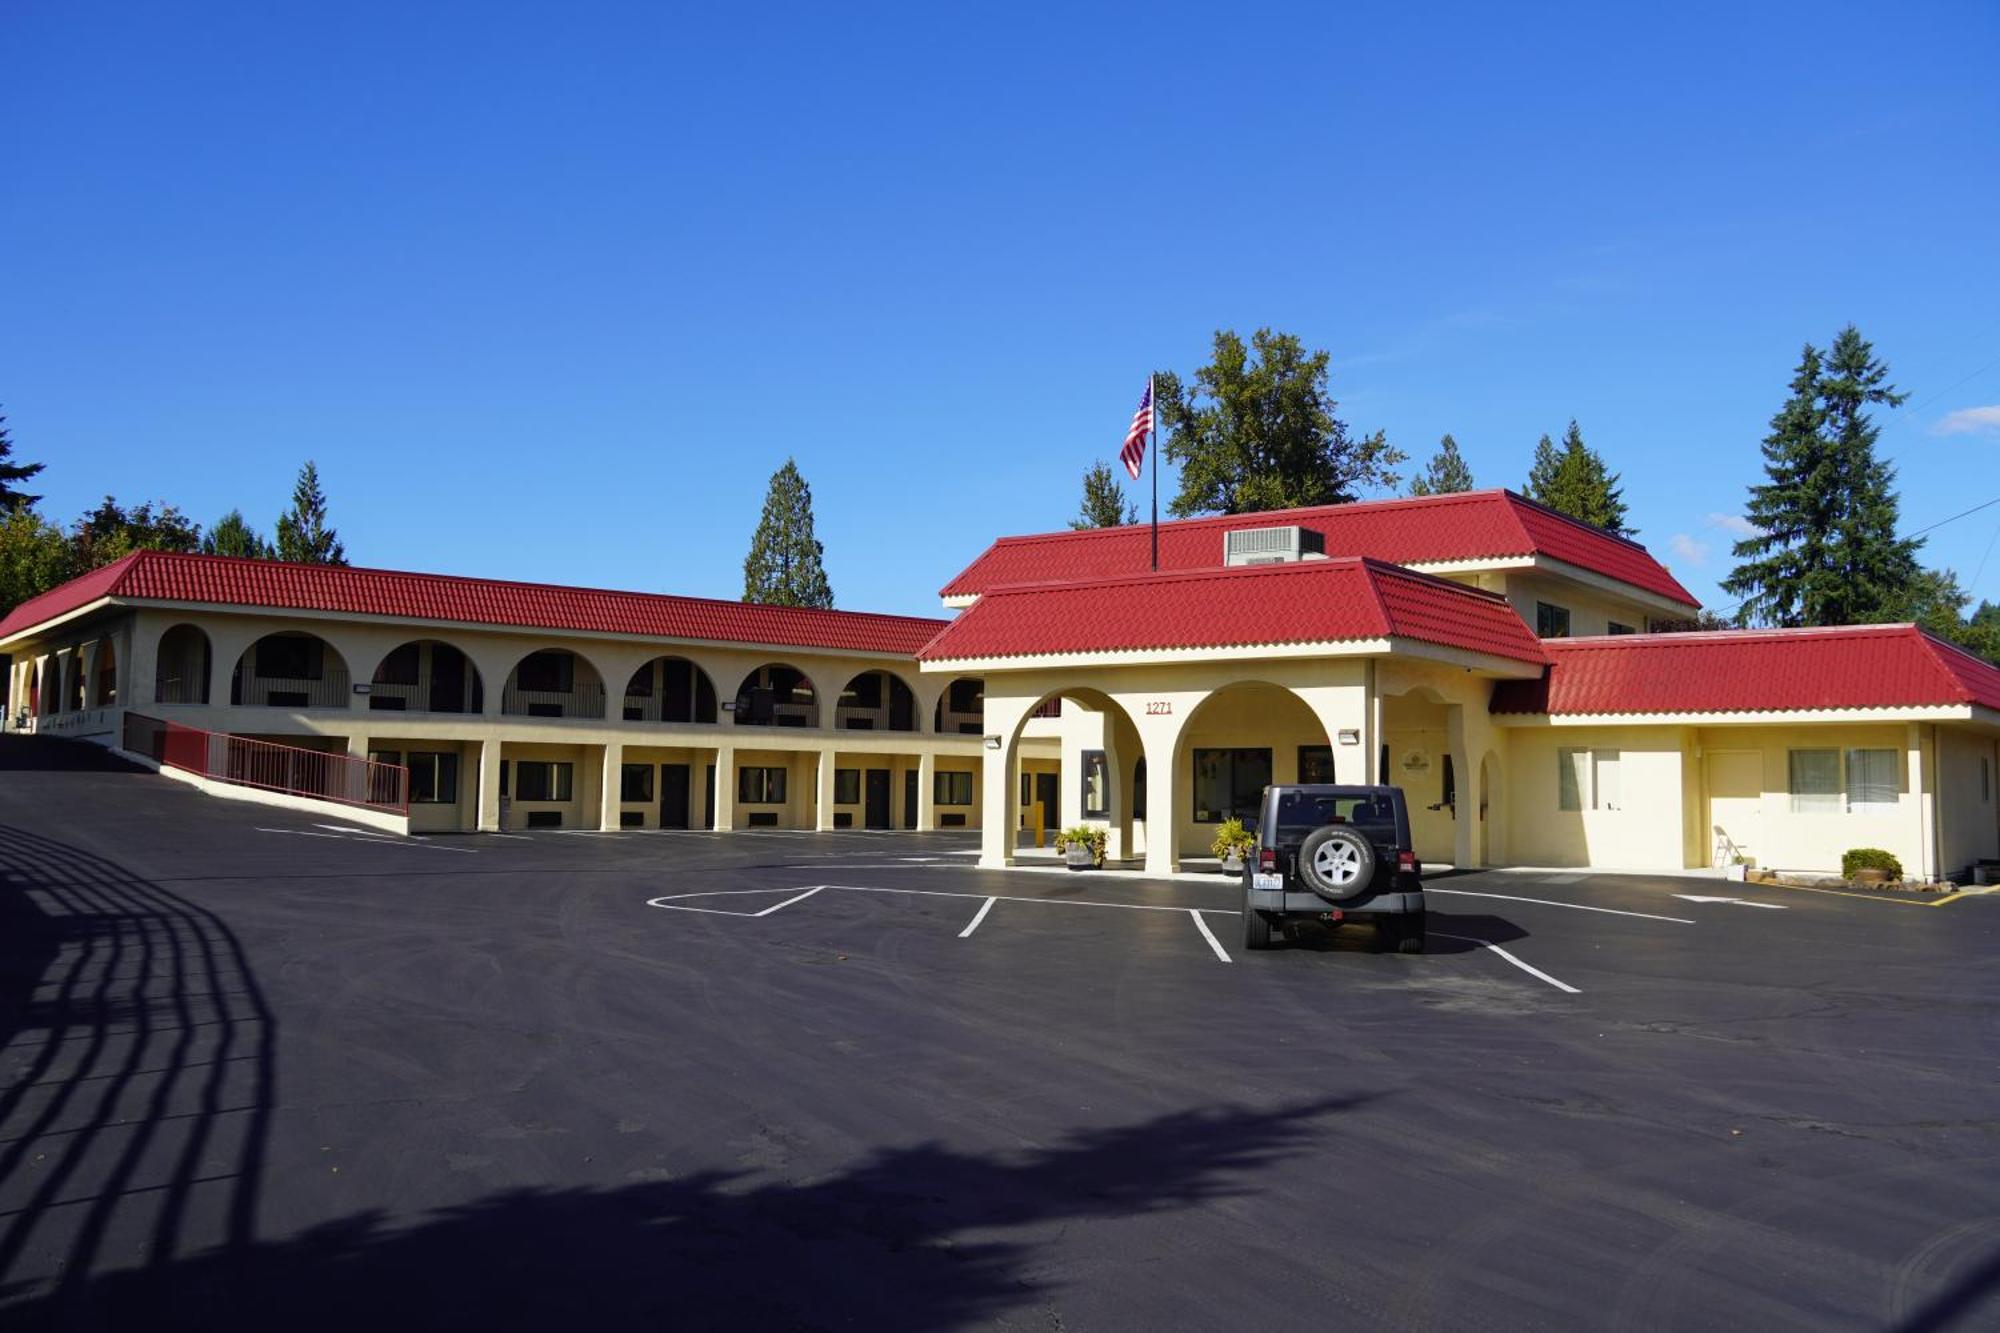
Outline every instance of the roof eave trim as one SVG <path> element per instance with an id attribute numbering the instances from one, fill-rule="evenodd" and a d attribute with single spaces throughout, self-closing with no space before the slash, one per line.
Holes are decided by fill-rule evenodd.
<path id="1" fill-rule="evenodd" d="M 1913 721 L 1976 720 L 1977 707 L 1964 703 L 1919 705 L 1896 705 L 1832 708 L 1666 712 L 1524 713 L 1497 712 L 1490 715 L 1495 726 L 1682 725 L 1686 726 L 1781 725 L 1812 723 L 1884 723 Z"/>
<path id="2" fill-rule="evenodd" d="M 38 622 L 25 626 L 0 640 L 0 651 L 4 651 L 19 642 L 47 632 L 56 627 L 89 615 L 108 606 L 128 605 L 130 600 L 106 594 L 80 606 Z"/>

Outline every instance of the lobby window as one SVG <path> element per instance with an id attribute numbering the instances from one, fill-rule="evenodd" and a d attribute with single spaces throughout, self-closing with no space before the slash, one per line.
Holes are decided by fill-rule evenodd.
<path id="1" fill-rule="evenodd" d="M 786 788 L 787 770 L 782 767 L 744 767 L 738 773 L 738 801 L 748 804 L 783 804 L 786 800 Z"/>
<path id="2" fill-rule="evenodd" d="M 1570 636 L 1571 617 L 1568 608 L 1538 601 L 1536 607 L 1538 638 L 1565 638 Z"/>
<path id="3" fill-rule="evenodd" d="M 1300 746 L 1297 753 L 1298 779 L 1299 783 L 1321 783 L 1330 784 L 1336 782 L 1333 751 L 1331 746 Z"/>
<path id="4" fill-rule="evenodd" d="M 1791 811 L 1795 813 L 1838 813 L 1842 807 L 1842 792 L 1839 751 L 1834 749 L 1795 749 L 1788 752 L 1788 783 Z"/>
<path id="5" fill-rule="evenodd" d="M 941 806 L 968 806 L 972 804 L 973 774 L 968 771 L 939 771 L 934 774 L 934 804 Z"/>
<path id="6" fill-rule="evenodd" d="M 1101 750 L 1084 750 L 1081 755 L 1082 797 L 1082 816 L 1086 818 L 1099 818 L 1109 816 L 1109 775 L 1105 752 Z"/>
<path id="7" fill-rule="evenodd" d="M 1226 749 L 1198 749 L 1193 752 L 1193 821 L 1199 823 L 1219 823 L 1232 817 L 1254 818 L 1263 790 L 1271 783 L 1272 753 L 1268 748 L 1230 748 Z"/>
<path id="8" fill-rule="evenodd" d="M 834 800 L 836 804 L 858 804 L 860 800 L 860 770 L 851 768 L 836 769 L 834 780 Z"/>
<path id="9" fill-rule="evenodd" d="M 573 764 L 566 762 L 516 760 L 513 778 L 515 798 L 522 802 L 562 802 L 572 798 Z"/>
<path id="10" fill-rule="evenodd" d="M 650 764 L 622 764 L 620 771 L 620 786 L 621 800 L 627 802 L 650 802 L 654 795 L 654 766 Z"/>
<path id="11" fill-rule="evenodd" d="M 1851 813 L 1885 813 L 1894 811 L 1898 805 L 1901 787 L 1898 754 L 1894 749 L 1848 749 L 1846 753 L 1846 808 Z"/>
<path id="12" fill-rule="evenodd" d="M 1636 633 L 1636 629 L 1632 626 L 1613 621 L 1607 624 L 1607 633 L 1611 635 L 1628 635 Z"/>
<path id="13" fill-rule="evenodd" d="M 1564 747 L 1557 750 L 1559 795 L 1558 807 L 1561 811 L 1614 810 L 1619 808 L 1621 796 L 1621 752 L 1617 750 Z"/>

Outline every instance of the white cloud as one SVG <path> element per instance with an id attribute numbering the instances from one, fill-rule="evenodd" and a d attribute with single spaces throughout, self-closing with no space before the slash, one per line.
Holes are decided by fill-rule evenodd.
<path id="1" fill-rule="evenodd" d="M 1739 537 L 1749 537 L 1757 534 L 1758 530 L 1755 525 L 1742 516 L 1717 512 L 1711 512 L 1705 516 L 1704 522 L 1708 527 L 1717 528 Z"/>
<path id="2" fill-rule="evenodd" d="M 1667 543 L 1668 551 L 1673 558 L 1691 564 L 1700 565 L 1707 561 L 1709 554 L 1709 546 L 1685 533 L 1675 533 L 1670 536 Z"/>
<path id="3" fill-rule="evenodd" d="M 1932 427 L 1932 433 L 1941 436 L 1965 434 L 2000 433 L 2000 404 L 1960 409 L 1949 413 Z"/>

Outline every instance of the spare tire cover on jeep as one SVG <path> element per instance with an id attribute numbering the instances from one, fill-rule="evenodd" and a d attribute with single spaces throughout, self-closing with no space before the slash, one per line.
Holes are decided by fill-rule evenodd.
<path id="1" fill-rule="evenodd" d="M 1375 849 L 1366 836 L 1355 828 L 1338 825 L 1330 825 L 1316 829 L 1305 837 L 1298 854 L 1298 874 L 1313 892 L 1331 902 L 1353 897 L 1367 889 L 1374 879 L 1377 859 Z"/>

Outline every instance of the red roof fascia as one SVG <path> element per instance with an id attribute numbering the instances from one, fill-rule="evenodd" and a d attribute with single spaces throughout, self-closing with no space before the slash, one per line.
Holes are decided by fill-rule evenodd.
<path id="1" fill-rule="evenodd" d="M 918 655 L 925 662 L 1101 652 L 1320 643 L 1401 637 L 1538 664 L 1545 661 L 1538 642 L 1504 598 L 1374 560 L 1348 558 L 1186 571 L 998 588 L 984 595 Z"/>
<path id="2" fill-rule="evenodd" d="M 647 637 L 912 655 L 948 623 L 940 619 L 760 605 L 671 595 L 567 587 L 371 569 L 310 565 L 150 551 L 140 552 L 25 602 L 0 623 L 2 638 L 107 596 L 146 601 L 205 603 L 263 609 L 335 612 L 553 631 L 616 633 Z"/>
<path id="3" fill-rule="evenodd" d="M 1694 608 L 1699 602 L 1641 545 L 1586 525 L 1502 489 L 1172 521 L 1160 524 L 1160 563 L 1163 570 L 1217 568 L 1223 563 L 1223 532 L 1234 528 L 1298 525 L 1322 534 L 1328 556 L 1362 556 L 1404 565 L 1539 555 L 1563 561 Z M 1112 577 L 1146 569 L 1150 562 L 1150 529 L 1143 524 L 1002 538 L 942 589 L 944 598 L 976 595 L 1011 584 Z"/>
<path id="4" fill-rule="evenodd" d="M 2000 710 L 2000 670 L 1908 624 L 1789 630 L 1733 631 L 1546 641 L 1543 645 L 1552 665 L 1540 681 L 1504 681 L 1495 688 L 1490 709 L 1496 713 L 1568 715 L 1760 712 L 1911 707 L 1976 704 Z"/>

